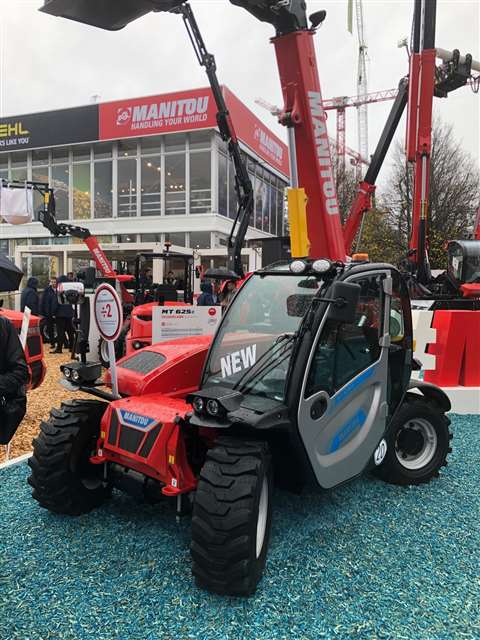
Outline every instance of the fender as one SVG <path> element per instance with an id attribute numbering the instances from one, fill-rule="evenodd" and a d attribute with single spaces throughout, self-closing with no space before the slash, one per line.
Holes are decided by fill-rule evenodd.
<path id="1" fill-rule="evenodd" d="M 422 394 L 425 397 L 436 402 L 445 413 L 451 410 L 451 403 L 447 394 L 440 388 L 430 383 L 421 380 L 411 379 L 408 385 L 407 391 L 414 389 L 418 389 Z"/>

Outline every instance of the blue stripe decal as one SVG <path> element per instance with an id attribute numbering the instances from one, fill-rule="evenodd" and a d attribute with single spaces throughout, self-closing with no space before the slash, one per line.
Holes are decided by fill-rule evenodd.
<path id="1" fill-rule="evenodd" d="M 334 405 L 336 406 L 342 403 L 347 397 L 367 380 L 372 377 L 376 370 L 376 367 L 370 367 L 356 378 L 349 384 L 340 391 L 337 394 L 334 400 Z"/>
<path id="2" fill-rule="evenodd" d="M 329 450 L 329 454 L 338 450 L 349 437 L 363 426 L 366 420 L 366 414 L 363 409 L 359 409 L 337 432 L 332 440 Z"/>

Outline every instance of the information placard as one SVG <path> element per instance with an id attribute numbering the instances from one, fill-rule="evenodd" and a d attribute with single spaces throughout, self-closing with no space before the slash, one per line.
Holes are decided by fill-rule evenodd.
<path id="1" fill-rule="evenodd" d="M 214 334 L 220 322 L 222 314 L 220 306 L 159 306 L 153 308 L 152 321 L 152 342 L 156 343 L 183 337 L 187 337 Z"/>
<path id="2" fill-rule="evenodd" d="M 101 335 L 106 341 L 115 341 L 118 337 L 121 331 L 123 320 L 122 306 L 119 296 L 113 287 L 108 284 L 102 284 L 96 289 L 94 300 L 94 312 L 96 324 Z"/>

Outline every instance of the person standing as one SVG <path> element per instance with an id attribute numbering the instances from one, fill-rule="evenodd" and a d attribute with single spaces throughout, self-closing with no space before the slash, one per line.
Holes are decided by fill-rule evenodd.
<path id="1" fill-rule="evenodd" d="M 62 353 L 63 347 L 72 348 L 74 337 L 73 320 L 74 314 L 72 305 L 67 303 L 65 304 L 58 303 L 55 312 L 57 336 L 57 342 L 56 349 L 52 350 L 51 353 Z M 58 279 L 58 284 L 69 281 L 67 276 L 60 276 Z"/>
<path id="2" fill-rule="evenodd" d="M 55 316 L 58 305 L 57 292 L 57 278 L 51 278 L 49 284 L 43 292 L 40 303 L 40 314 L 43 318 L 43 322 L 46 328 L 46 335 L 48 336 L 50 344 L 55 345 Z"/>
<path id="3" fill-rule="evenodd" d="M 200 286 L 201 292 L 202 292 L 199 296 L 197 300 L 197 306 L 214 306 L 216 303 L 213 294 L 213 288 L 211 282 L 203 282 Z"/>
<path id="4" fill-rule="evenodd" d="M 25 414 L 26 408 L 26 395 L 25 386 L 28 382 L 29 372 L 24 353 L 17 332 L 8 319 L 0 316 L 0 444 L 8 444 L 14 434 Z"/>
<path id="5" fill-rule="evenodd" d="M 38 279 L 34 277 L 30 277 L 27 282 L 26 286 L 23 290 L 21 294 L 21 312 L 23 313 L 26 307 L 30 308 L 32 314 L 38 316 L 40 311 L 39 296 L 37 289 L 38 289 Z"/>

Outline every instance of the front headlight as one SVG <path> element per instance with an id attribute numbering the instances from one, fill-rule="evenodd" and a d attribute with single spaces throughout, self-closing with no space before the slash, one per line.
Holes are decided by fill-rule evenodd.
<path id="1" fill-rule="evenodd" d="M 195 397 L 192 404 L 194 409 L 196 413 L 202 413 L 204 408 L 204 403 L 203 399 L 199 397 Z"/>
<path id="2" fill-rule="evenodd" d="M 74 382 L 78 382 L 80 379 L 80 375 L 78 371 L 77 370 L 73 370 L 71 373 L 71 377 Z"/>
<path id="3" fill-rule="evenodd" d="M 332 263 L 327 259 L 318 259 L 313 262 L 312 266 L 312 270 L 316 272 L 317 273 L 324 273 L 328 272 L 331 268 L 332 267 Z"/>
<path id="4" fill-rule="evenodd" d="M 299 274 L 303 273 L 306 269 L 307 268 L 307 264 L 305 261 L 301 260 L 295 260 L 290 263 L 289 267 L 291 272 L 295 274 Z"/>
<path id="5" fill-rule="evenodd" d="M 70 379 L 71 375 L 71 370 L 69 368 L 65 368 L 63 372 L 66 379 Z"/>
<path id="6" fill-rule="evenodd" d="M 213 399 L 207 401 L 207 410 L 208 414 L 214 417 L 218 415 L 220 408 L 219 404 L 217 400 L 211 400 Z"/>

